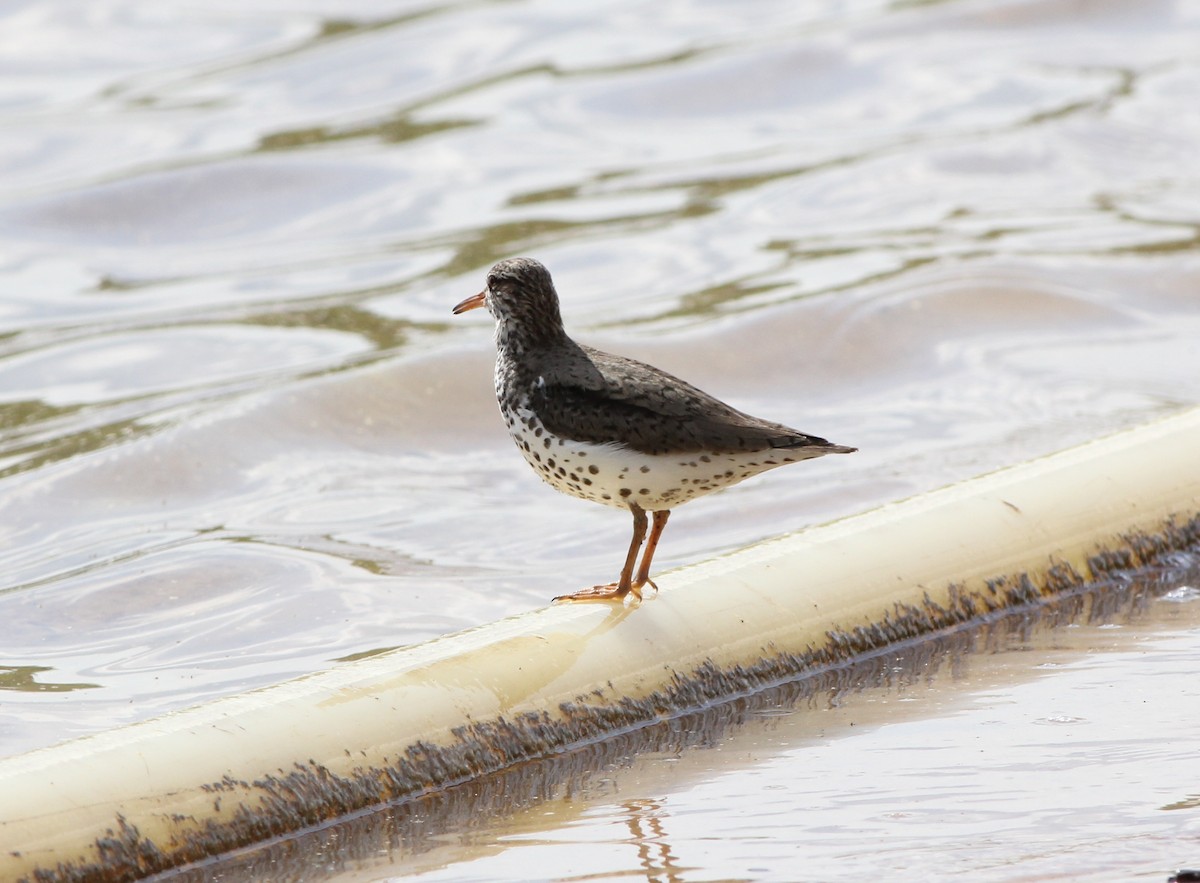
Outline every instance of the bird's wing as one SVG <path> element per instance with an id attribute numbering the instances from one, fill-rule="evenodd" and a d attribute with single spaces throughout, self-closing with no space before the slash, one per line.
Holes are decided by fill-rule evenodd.
<path id="1" fill-rule="evenodd" d="M 755 451 L 776 448 L 836 448 L 823 439 L 747 415 L 675 377 L 644 363 L 580 346 L 585 357 L 543 366 L 534 389 L 533 407 L 548 430 L 564 437 L 596 443 L 615 442 L 645 453 L 681 453 Z"/>

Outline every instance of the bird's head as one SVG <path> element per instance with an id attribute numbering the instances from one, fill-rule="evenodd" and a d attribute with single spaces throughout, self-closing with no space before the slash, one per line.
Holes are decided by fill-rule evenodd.
<path id="1" fill-rule="evenodd" d="M 484 306 L 497 322 L 497 337 L 502 340 L 515 339 L 528 345 L 555 341 L 564 334 L 557 295 L 550 273 L 542 263 L 530 258 L 512 258 L 497 263 L 488 273 L 486 287 L 481 292 L 463 300 L 452 309 L 455 315 Z"/>

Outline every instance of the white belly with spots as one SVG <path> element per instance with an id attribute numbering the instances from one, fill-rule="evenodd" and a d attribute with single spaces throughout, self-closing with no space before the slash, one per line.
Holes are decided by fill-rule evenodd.
<path id="1" fill-rule="evenodd" d="M 505 415 L 510 433 L 526 460 L 549 485 L 566 494 L 617 508 L 627 508 L 632 502 L 648 511 L 670 509 L 696 498 L 734 484 L 761 472 L 801 459 L 795 452 L 771 451 L 748 454 L 689 454 L 649 455 L 612 444 L 597 444 L 564 439 L 550 434 L 528 408 L 518 408 L 514 413 Z"/>

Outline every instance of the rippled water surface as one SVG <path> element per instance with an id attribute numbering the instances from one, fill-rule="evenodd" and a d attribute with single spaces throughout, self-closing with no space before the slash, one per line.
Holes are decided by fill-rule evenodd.
<path id="1" fill-rule="evenodd" d="M 1200 6 L 1195 0 L 949 0 L 938 2 L 337 2 L 163 4 L 17 0 L 0 9 L 0 754 L 9 754 L 307 672 L 352 654 L 406 644 L 538 606 L 556 593 L 613 578 L 628 538 L 627 518 L 543 488 L 511 447 L 492 402 L 490 321 L 478 312 L 454 319 L 448 308 L 477 289 L 496 258 L 533 254 L 554 271 L 568 326 L 581 340 L 652 361 L 745 409 L 860 448 L 860 454 L 784 469 L 678 511 L 656 559 L 662 569 L 947 483 L 1169 413 L 1200 400 Z M 1145 641 L 1195 649 L 1196 618 L 1185 628 L 1143 623 Z M 921 755 L 883 727 L 870 738 L 901 767 Z M 716 856 L 687 879 L 755 876 Z"/>

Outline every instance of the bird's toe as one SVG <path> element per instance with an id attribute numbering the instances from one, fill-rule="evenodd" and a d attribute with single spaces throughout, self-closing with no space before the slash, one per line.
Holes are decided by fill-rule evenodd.
<path id="1" fill-rule="evenodd" d="M 576 602 L 615 601 L 628 603 L 631 599 L 635 605 L 641 601 L 640 587 L 632 587 L 624 589 L 616 582 L 589 587 L 572 593 L 554 597 L 552 602 L 572 601 Z"/>

